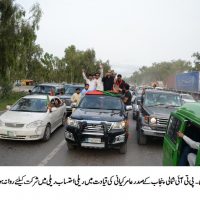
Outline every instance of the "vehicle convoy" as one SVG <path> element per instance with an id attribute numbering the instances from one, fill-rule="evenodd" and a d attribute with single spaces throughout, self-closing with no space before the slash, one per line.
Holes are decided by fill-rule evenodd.
<path id="1" fill-rule="evenodd" d="M 167 129 L 166 133 L 164 137 L 163 150 L 163 165 L 172 166 L 180 165 L 179 164 L 179 162 L 185 146 L 187 146 L 186 142 L 181 138 L 177 137 L 177 132 L 179 131 L 183 132 L 183 133 L 194 141 L 196 142 L 200 142 L 200 104 L 198 103 L 189 103 L 185 104 L 174 112 L 172 112 L 169 120 Z M 196 152 L 196 160 L 195 165 L 200 165 L 200 146 Z"/>
<path id="2" fill-rule="evenodd" d="M 37 85 L 31 90 L 29 90 L 29 93 L 32 94 L 43 94 L 50 95 L 52 92 L 54 96 L 55 94 L 56 96 L 61 94 L 63 93 L 64 95 L 65 90 L 64 85 L 60 84 L 52 83 L 45 83 Z"/>
<path id="3" fill-rule="evenodd" d="M 137 135 L 137 143 L 141 145 L 147 143 L 148 137 L 152 136 L 159 137 L 164 137 L 164 136 L 166 129 L 168 120 L 171 112 L 175 110 L 182 105 L 180 94 L 173 92 L 166 91 L 160 90 L 145 90 L 145 95 L 141 97 L 141 105 L 136 125 Z"/>
<path id="4" fill-rule="evenodd" d="M 69 85 L 67 89 L 63 95 L 59 95 L 59 98 L 63 100 L 65 102 L 66 106 L 67 113 L 71 113 L 72 112 L 72 108 L 71 104 L 72 104 L 71 98 L 74 93 L 75 93 L 77 88 L 80 88 L 81 92 L 83 88 L 84 90 L 84 86 L 82 85 Z"/>
<path id="5" fill-rule="evenodd" d="M 9 110 L 0 116 L 0 139 L 19 140 L 40 140 L 47 141 L 50 137 L 51 134 L 55 129 L 64 124 L 66 117 L 66 112 L 65 105 L 59 98 L 55 96 L 39 95 L 28 95 L 18 100 L 12 107 L 8 108 Z M 49 102 L 54 103 L 56 102 L 55 107 L 49 108 L 48 107 Z"/>
<path id="6" fill-rule="evenodd" d="M 69 150 L 74 148 L 76 146 L 91 148 L 119 148 L 120 153 L 126 153 L 127 149 L 128 127 L 128 122 L 127 124 L 128 117 L 127 110 L 132 109 L 132 106 L 125 106 L 121 99 L 119 95 L 115 95 L 109 92 L 93 91 L 94 92 L 89 92 L 83 97 L 75 111 L 68 119 L 65 133 L 65 137 L 67 144 Z"/>

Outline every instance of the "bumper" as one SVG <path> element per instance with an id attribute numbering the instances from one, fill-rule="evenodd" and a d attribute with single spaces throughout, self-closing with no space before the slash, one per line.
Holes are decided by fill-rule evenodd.
<path id="1" fill-rule="evenodd" d="M 126 131 L 121 131 L 123 130 L 111 132 L 93 132 L 95 133 L 87 132 L 82 132 L 78 129 L 73 127 L 67 126 L 65 132 L 65 137 L 66 141 L 74 145 L 82 147 L 91 148 L 101 148 L 99 149 L 108 148 L 117 148 L 121 146 L 123 144 L 127 142 L 128 135 Z"/>
<path id="2" fill-rule="evenodd" d="M 38 140 L 42 139 L 45 129 L 45 125 L 44 127 L 32 128 L 10 128 L 4 127 L 0 129 L 0 139 L 11 140 L 27 140 L 25 141 L 32 140 Z"/>
<path id="3" fill-rule="evenodd" d="M 68 112 L 72 112 L 72 107 L 70 106 L 66 106 L 66 111 Z"/>
<path id="4" fill-rule="evenodd" d="M 164 137 L 166 131 L 161 130 L 163 131 L 159 130 L 154 130 L 147 126 L 143 126 L 141 129 L 141 130 L 144 135 L 151 136 L 160 137 Z"/>

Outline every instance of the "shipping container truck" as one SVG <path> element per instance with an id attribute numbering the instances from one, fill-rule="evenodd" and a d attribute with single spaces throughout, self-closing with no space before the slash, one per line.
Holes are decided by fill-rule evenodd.
<path id="1" fill-rule="evenodd" d="M 176 87 L 175 89 L 179 91 L 183 91 L 193 93 L 199 93 L 200 91 L 200 72 L 188 72 L 186 73 L 181 73 L 176 75 Z"/>

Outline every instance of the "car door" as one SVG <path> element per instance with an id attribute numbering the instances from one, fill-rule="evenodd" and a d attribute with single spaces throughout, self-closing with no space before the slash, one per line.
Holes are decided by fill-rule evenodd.
<path id="1" fill-rule="evenodd" d="M 179 131 L 184 132 L 186 124 L 187 121 L 185 120 L 181 117 L 176 115 L 177 114 L 172 113 L 169 120 L 168 124 L 167 131 L 164 137 L 163 150 L 163 165 L 170 166 L 174 166 L 178 165 L 179 158 L 180 156 L 180 151 L 181 139 L 179 138 L 177 138 L 177 132 Z"/>
<path id="2" fill-rule="evenodd" d="M 52 111 L 50 113 L 50 117 L 52 129 L 55 129 L 57 127 L 60 115 L 59 117 L 59 115 L 60 111 L 59 108 L 53 107 Z M 54 100 L 55 102 L 55 98 L 51 99 L 51 101 Z"/>

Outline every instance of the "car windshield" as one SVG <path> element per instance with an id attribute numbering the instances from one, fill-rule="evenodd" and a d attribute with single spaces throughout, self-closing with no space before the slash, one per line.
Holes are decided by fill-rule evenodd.
<path id="1" fill-rule="evenodd" d="M 28 112 L 47 112 L 47 99 L 28 98 L 21 98 L 11 109 L 11 111 L 15 111 Z"/>
<path id="2" fill-rule="evenodd" d="M 195 99 L 190 95 L 185 94 L 187 95 L 182 95 L 182 99 L 193 100 Z"/>
<path id="3" fill-rule="evenodd" d="M 176 107 L 181 106 L 181 99 L 179 95 L 166 93 L 147 93 L 145 94 L 144 105 L 147 106 L 161 106 L 159 105 L 166 106 L 172 106 Z"/>
<path id="4" fill-rule="evenodd" d="M 56 88 L 52 86 L 47 86 L 39 85 L 41 86 L 37 86 L 33 88 L 32 93 L 41 94 L 50 94 L 52 88 L 55 92 Z"/>
<path id="5" fill-rule="evenodd" d="M 122 108 L 122 106 L 121 99 L 117 97 L 106 96 L 94 95 L 86 95 L 82 100 L 79 105 L 79 108 L 94 109 L 114 110 L 121 110 Z"/>
<path id="6" fill-rule="evenodd" d="M 65 94 L 70 95 L 71 95 L 75 93 L 77 88 L 80 88 L 82 91 L 83 87 L 77 87 L 79 86 L 73 87 L 75 86 L 71 87 L 69 86 L 66 91 Z"/>

